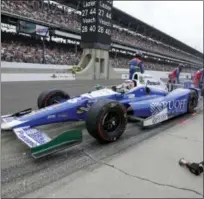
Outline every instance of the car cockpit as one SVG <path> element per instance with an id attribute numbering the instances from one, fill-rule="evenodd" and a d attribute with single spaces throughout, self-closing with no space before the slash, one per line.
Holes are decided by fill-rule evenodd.
<path id="1" fill-rule="evenodd" d="M 120 93 L 124 93 L 123 94 L 131 91 L 137 87 L 137 81 L 133 80 L 127 80 L 125 81 L 121 84 L 117 86 L 112 86 L 111 89 L 116 92 Z"/>

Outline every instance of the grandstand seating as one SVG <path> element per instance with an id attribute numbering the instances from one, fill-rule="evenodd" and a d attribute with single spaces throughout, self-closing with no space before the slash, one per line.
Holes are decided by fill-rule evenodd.
<path id="1" fill-rule="evenodd" d="M 2 33 L 2 38 L 1 57 L 2 61 L 24 62 L 26 63 L 30 62 L 35 63 L 42 63 L 43 61 L 43 57 L 42 40 L 29 37 L 28 37 L 21 35 L 17 35 L 13 33 Z M 61 64 L 76 65 L 79 61 L 80 57 L 80 53 L 75 53 L 73 49 L 69 50 L 67 45 L 60 43 L 62 44 L 55 42 L 45 42 L 45 60 L 47 64 Z"/>
<path id="2" fill-rule="evenodd" d="M 34 1 L 18 1 L 18 2 L 10 0 L 2 0 L 1 5 L 1 9 L 9 12 L 14 13 L 50 23 L 60 25 L 67 28 L 73 28 L 80 31 L 80 16 L 79 12 L 74 12 L 67 8 L 63 9 L 58 6 L 58 7 L 54 4 L 47 4 L 40 0 Z M 132 33 L 120 28 L 116 28 L 115 25 L 112 34 L 112 40 L 116 42 L 120 42 L 130 46 L 141 48 L 145 50 L 149 50 L 153 52 L 171 56 L 177 58 L 181 58 L 192 61 L 200 63 L 202 61 L 198 57 L 186 53 L 174 48 L 165 45 L 144 37 L 140 35 Z M 30 40 L 26 44 L 23 39 L 19 36 L 18 41 L 12 40 L 13 42 L 8 40 L 6 41 L 2 40 L 2 59 L 9 61 L 20 61 L 27 62 L 28 60 L 37 63 L 42 62 L 42 47 L 40 42 L 36 43 L 29 44 Z M 76 55 L 72 52 L 67 49 L 67 46 L 55 44 L 53 48 L 53 43 L 47 42 L 45 52 L 46 63 L 59 64 L 76 64 L 79 60 L 79 53 Z M 127 63 L 123 64 L 124 61 L 119 61 L 119 58 L 117 57 L 120 67 L 127 67 Z M 158 63 L 156 67 L 159 67 Z M 31 55 L 34 53 L 34 56 Z"/>
<path id="3" fill-rule="evenodd" d="M 4 61 L 31 63 L 43 63 L 42 41 L 39 39 L 21 35 L 17 35 L 14 33 L 8 33 L 2 32 L 1 60 Z M 81 53 L 83 53 L 79 47 L 76 53 L 74 46 L 66 44 L 55 42 L 54 41 L 50 42 L 46 41 L 45 44 L 45 63 L 48 64 L 76 65 L 79 62 Z M 114 54 L 116 53 L 112 52 L 110 54 L 113 68 L 127 68 L 130 60 L 132 56 L 126 56 L 120 53 Z M 163 64 L 156 62 L 151 62 L 147 60 L 144 60 L 146 70 L 151 70 L 168 71 L 173 69 L 177 65 Z M 187 68 L 186 71 L 190 71 Z"/>

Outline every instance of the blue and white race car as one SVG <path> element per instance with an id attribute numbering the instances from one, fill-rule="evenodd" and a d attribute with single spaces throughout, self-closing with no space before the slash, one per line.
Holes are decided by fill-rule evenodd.
<path id="1" fill-rule="evenodd" d="M 35 127 L 56 123 L 74 121 L 85 121 L 85 127 L 90 135 L 101 142 L 112 142 L 117 140 L 125 131 L 128 119 L 140 121 L 143 126 L 150 126 L 180 115 L 194 111 L 197 107 L 200 96 L 200 90 L 195 88 L 189 89 L 184 89 L 182 88 L 176 89 L 169 93 L 163 89 L 150 86 L 136 86 L 136 82 L 133 80 L 127 80 L 121 85 L 102 88 L 71 98 L 68 94 L 63 91 L 54 89 L 43 92 L 38 96 L 38 106 L 39 110 L 35 111 L 29 109 L 9 115 L 0 116 L 2 121 L 1 126 L 1 130 L 12 130 L 18 138 L 31 148 L 32 154 L 35 157 L 41 157 L 77 143 L 81 142 L 82 138 L 82 129 L 77 129 L 61 133 L 61 134 L 52 140 L 43 132 Z"/>

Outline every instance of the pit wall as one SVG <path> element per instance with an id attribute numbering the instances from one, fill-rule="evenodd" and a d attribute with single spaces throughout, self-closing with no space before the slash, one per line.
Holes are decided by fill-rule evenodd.
<path id="1" fill-rule="evenodd" d="M 70 73 L 72 66 L 62 65 L 41 64 L 25 63 L 5 62 L 1 62 L 1 82 L 18 81 L 40 81 L 61 80 L 92 79 L 99 79 L 103 80 L 108 79 L 128 79 L 128 69 L 124 69 L 118 68 L 106 67 L 109 68 L 101 71 L 100 73 L 100 68 L 97 64 L 96 67 L 90 67 L 94 65 L 95 60 L 90 58 L 91 57 L 86 55 L 92 53 L 92 57 L 96 55 L 94 53 L 98 53 L 97 57 L 98 56 L 104 57 L 108 55 L 105 53 L 101 56 L 102 52 L 98 51 L 93 53 L 87 50 L 82 56 L 81 62 L 79 65 L 83 66 L 83 64 L 87 65 L 89 64 L 90 66 L 85 68 L 82 72 L 77 73 L 76 76 Z M 169 72 L 159 71 L 150 71 L 146 71 L 146 72 L 159 78 L 167 78 Z M 186 78 L 186 75 L 190 77 L 191 73 L 182 73 L 180 78 Z M 112 64 L 109 60 L 109 62 L 103 64 L 108 64 L 110 67 Z M 94 70 L 97 70 L 95 74 L 94 77 Z M 81 76 L 77 75 L 81 73 Z"/>

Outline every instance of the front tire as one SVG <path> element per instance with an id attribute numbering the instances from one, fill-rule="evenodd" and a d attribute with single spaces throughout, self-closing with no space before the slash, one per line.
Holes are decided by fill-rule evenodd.
<path id="1" fill-rule="evenodd" d="M 48 90 L 41 93 L 38 98 L 37 103 L 39 109 L 47 107 L 52 105 L 57 104 L 63 101 L 70 99 L 70 96 L 65 92 L 60 90 L 54 89 L 52 90 Z"/>
<path id="2" fill-rule="evenodd" d="M 87 130 L 91 136 L 98 140 L 100 142 L 104 143 L 113 142 L 120 138 L 120 137 L 124 132 L 126 128 L 127 122 L 127 114 L 125 109 L 121 104 L 116 101 L 110 100 L 105 100 L 101 101 L 98 101 L 92 105 L 87 114 L 86 121 L 85 120 Z"/>

